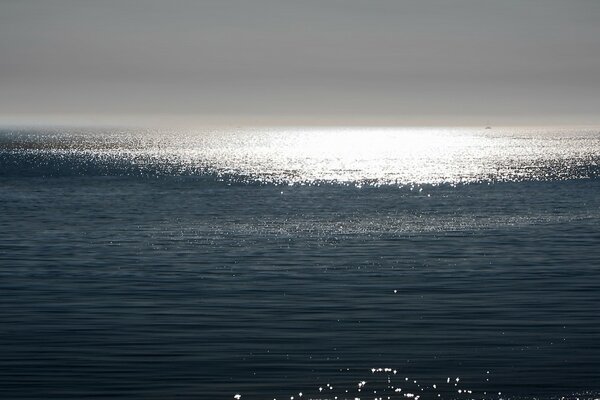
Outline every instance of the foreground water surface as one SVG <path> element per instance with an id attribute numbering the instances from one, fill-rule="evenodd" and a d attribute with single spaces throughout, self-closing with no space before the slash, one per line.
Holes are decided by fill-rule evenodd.
<path id="1" fill-rule="evenodd" d="M 0 398 L 133 398 L 230 399 L 238 394 L 244 399 L 454 398 L 599 398 L 600 389 L 600 163 L 600 133 L 580 130 L 485 130 L 297 129 L 185 132 L 42 130 L 4 129 L 0 133 Z"/>

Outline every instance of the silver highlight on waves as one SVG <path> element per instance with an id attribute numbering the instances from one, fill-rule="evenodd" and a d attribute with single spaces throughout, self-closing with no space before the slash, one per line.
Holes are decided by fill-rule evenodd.
<path id="1" fill-rule="evenodd" d="M 161 130 L 75 129 L 33 130 L 0 130 L 0 160 L 5 174 L 26 173 L 49 175 L 193 175 L 207 175 L 233 182 L 293 185 L 337 184 L 363 186 L 397 185 L 402 186 L 581 179 L 597 176 L 600 163 L 600 132 L 589 129 L 504 128 L 496 129 L 468 128 L 368 128 L 297 127 L 293 128 L 246 128 L 178 131 Z"/>

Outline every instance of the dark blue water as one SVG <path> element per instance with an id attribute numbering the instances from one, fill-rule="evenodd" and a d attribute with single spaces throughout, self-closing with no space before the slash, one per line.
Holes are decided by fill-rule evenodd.
<path id="1" fill-rule="evenodd" d="M 343 399 L 404 398 L 407 393 L 425 398 L 598 398 L 600 391 L 600 181 L 594 175 L 492 182 L 403 185 L 347 185 L 335 183 L 280 185 L 269 182 L 238 180 L 213 172 L 165 173 L 164 163 L 154 171 L 122 159 L 127 169 L 99 163 L 88 150 L 62 158 L 55 151 L 40 153 L 30 144 L 8 145 L 15 137 L 6 130 L 0 150 L 0 398 L 231 399 L 237 393 L 245 399 L 333 398 Z M 579 170 L 596 171 L 596 161 L 586 156 L 587 162 L 572 158 Z"/>

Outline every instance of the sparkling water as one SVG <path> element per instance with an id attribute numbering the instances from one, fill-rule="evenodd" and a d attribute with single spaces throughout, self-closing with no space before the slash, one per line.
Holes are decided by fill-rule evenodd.
<path id="1" fill-rule="evenodd" d="M 0 398 L 249 399 L 399 399 L 600 398 L 600 132 L 580 129 L 279 128 L 182 131 L 97 129 L 7 129 L 0 130 Z"/>

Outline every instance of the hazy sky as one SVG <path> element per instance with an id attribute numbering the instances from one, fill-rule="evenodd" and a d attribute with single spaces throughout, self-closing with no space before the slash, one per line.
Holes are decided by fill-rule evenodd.
<path id="1" fill-rule="evenodd" d="M 144 119 L 175 118 L 233 123 L 264 122 L 411 124 L 600 124 L 600 0 L 325 0 L 317 1 L 305 0 L 0 0 L 0 121 L 73 118 L 113 118 L 130 115 Z"/>

